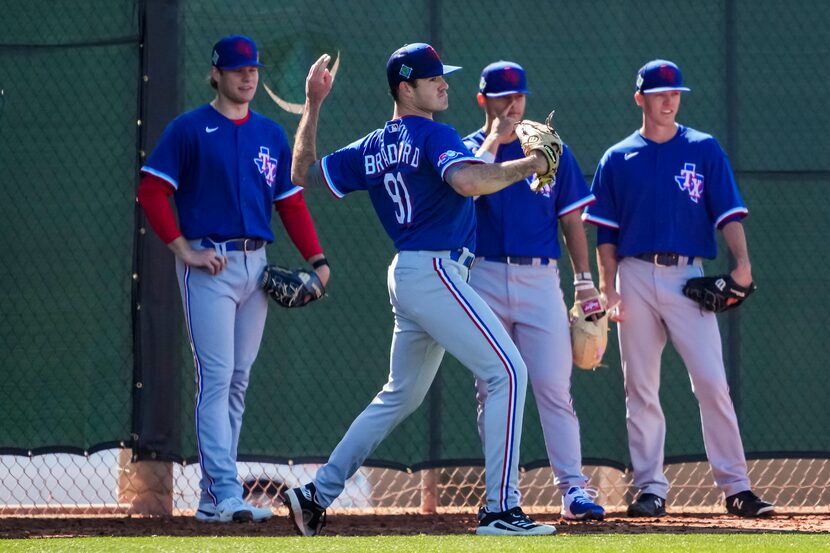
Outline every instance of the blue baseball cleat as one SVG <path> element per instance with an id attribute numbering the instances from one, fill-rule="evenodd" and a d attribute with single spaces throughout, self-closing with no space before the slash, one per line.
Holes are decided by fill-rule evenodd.
<path id="1" fill-rule="evenodd" d="M 576 520 L 592 520 L 603 521 L 605 514 L 605 509 L 593 501 L 597 495 L 597 491 L 593 489 L 574 486 L 569 489 L 563 496 L 562 500 L 563 502 L 562 515 L 565 519 Z"/>

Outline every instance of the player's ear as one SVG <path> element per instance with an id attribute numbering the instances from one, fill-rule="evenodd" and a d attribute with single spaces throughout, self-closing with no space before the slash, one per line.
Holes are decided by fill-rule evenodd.
<path id="1" fill-rule="evenodd" d="M 412 95 L 413 89 L 412 85 L 408 82 L 405 81 L 401 81 L 398 86 L 399 86 L 398 90 L 399 96 L 408 97 Z"/>
<path id="2" fill-rule="evenodd" d="M 643 96 L 639 91 L 635 91 L 634 96 L 635 103 L 640 107 L 642 108 L 643 106 L 643 100 L 644 100 Z"/>
<path id="3" fill-rule="evenodd" d="M 479 92 L 477 95 L 477 102 L 480 107 L 484 109 L 485 107 L 485 102 L 486 98 L 483 94 Z"/>

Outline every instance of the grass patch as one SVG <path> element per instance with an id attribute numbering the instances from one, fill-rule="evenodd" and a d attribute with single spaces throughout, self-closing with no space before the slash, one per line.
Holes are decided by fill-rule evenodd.
<path id="1" fill-rule="evenodd" d="M 604 552 L 627 553 L 642 552 L 653 553 L 666 551 L 687 553 L 780 552 L 812 552 L 830 551 L 830 536 L 818 534 L 689 534 L 683 535 L 661 534 L 606 534 L 598 535 L 530 537 L 430 536 L 400 536 L 291 538 L 197 537 L 180 538 L 168 537 L 108 538 L 56 538 L 0 541 L 0 548 L 5 552 L 30 552 L 34 551 L 67 552 L 224 552 L 228 551 L 256 553 L 293 552 L 306 553 L 396 553 L 400 552 L 487 553 L 506 551 L 513 553 L 538 553 L 554 551 L 558 553 L 585 553 Z"/>

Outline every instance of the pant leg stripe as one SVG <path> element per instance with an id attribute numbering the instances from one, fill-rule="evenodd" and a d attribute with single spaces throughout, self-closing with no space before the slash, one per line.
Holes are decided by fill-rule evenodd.
<path id="1" fill-rule="evenodd" d="M 184 275 L 185 305 L 186 325 L 191 348 L 193 355 L 197 378 L 197 385 L 195 415 L 196 435 L 200 467 L 203 476 L 207 478 L 209 482 L 207 492 L 214 504 L 218 503 L 217 499 L 212 490 L 214 480 L 208 472 L 204 463 L 204 454 L 200 437 L 200 424 L 199 409 L 201 404 L 203 392 L 203 383 L 202 366 L 192 332 L 191 319 L 191 297 L 189 283 L 192 269 L 186 265 Z"/>
<path id="2" fill-rule="evenodd" d="M 478 315 L 461 292 L 454 284 L 446 271 L 440 258 L 434 258 L 433 267 L 444 285 L 476 326 L 496 353 L 507 371 L 509 383 L 507 432 L 505 439 L 505 449 L 501 479 L 499 504 L 502 511 L 507 510 L 508 506 L 510 479 L 510 470 L 514 453 L 513 440 L 515 433 L 516 407 L 517 399 L 515 368 L 510 360 L 485 323 Z"/>

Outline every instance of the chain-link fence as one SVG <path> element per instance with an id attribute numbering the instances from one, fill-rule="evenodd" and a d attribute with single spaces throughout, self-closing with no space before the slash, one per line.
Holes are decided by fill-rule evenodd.
<path id="1" fill-rule="evenodd" d="M 131 477 L 139 465 L 158 465 L 148 472 L 166 480 L 174 511 L 192 508 L 197 488 L 192 359 L 184 334 L 169 255 L 134 209 L 137 170 L 160 129 L 173 116 L 213 97 L 205 81 L 212 43 L 224 34 L 245 33 L 257 40 L 265 65 L 252 108 L 279 122 L 293 137 L 307 66 L 325 50 L 340 60 L 335 86 L 321 117 L 319 151 L 326 153 L 381 125 L 392 113 L 383 70 L 389 53 L 407 41 L 434 43 L 447 63 L 465 66 L 450 78 L 451 108 L 439 117 L 466 135 L 484 120 L 474 98 L 480 69 L 493 60 L 512 59 L 527 68 L 531 91 L 527 116 L 538 119 L 556 106 L 558 126 L 589 179 L 603 150 L 640 124 L 632 96 L 636 69 L 658 56 L 677 61 L 693 91 L 684 97 L 681 121 L 715 135 L 729 153 L 750 212 L 746 226 L 759 293 L 736 315 L 721 320 L 730 385 L 749 457 L 765 459 L 753 463 L 753 481 L 782 507 L 826 506 L 827 471 L 830 379 L 810 361 L 829 357 L 830 347 L 819 334 L 830 314 L 819 278 L 826 272 L 820 246 L 830 230 L 823 193 L 830 182 L 827 134 L 830 114 L 819 104 L 830 88 L 830 7 L 815 0 L 788 7 L 769 1 L 566 1 L 537 4 L 532 13 L 491 2 L 272 2 L 263 0 L 85 1 L 68 4 L 37 0 L 4 6 L 0 29 L 0 221 L 9 261 L 0 268 L 0 363 L 5 381 L 0 393 L 1 504 L 7 508 L 127 508 L 140 487 Z M 394 253 L 365 197 L 336 202 L 313 191 L 306 195 L 334 273 L 327 300 L 301 312 L 272 310 L 250 385 L 240 451 L 245 481 L 294 483 L 314 469 L 288 462 L 322 462 L 351 422 L 386 380 L 392 323 L 385 286 L 386 266 Z M 481 465 L 471 376 L 452 359 L 446 359 L 426 404 L 382 444 L 345 496 L 342 508 L 414 507 L 431 495 L 438 506 L 470 506 L 480 501 L 480 470 Z M 624 401 L 618 355 L 612 346 L 602 371 L 574 374 L 573 393 L 582 428 L 583 455 L 609 505 L 625 504 L 628 475 L 617 470 L 628 465 Z M 680 359 L 671 351 L 665 355 L 661 393 L 669 428 L 665 449 L 669 462 L 700 461 L 704 456 L 696 403 Z M 526 498 L 557 504 L 546 465 L 544 444 L 532 397 L 528 405 L 521 455 Z M 673 468 L 674 505 L 705 508 L 718 502 L 706 468 Z M 300 261 L 282 231 L 268 258 L 290 264 Z M 131 464 L 113 448 L 131 448 L 139 459 L 185 462 Z M 528 18 L 549 25 L 528 48 Z M 174 332 L 158 333 L 160 319 Z M 707 269 L 726 267 L 723 257 Z M 274 495 L 268 484 L 256 493 Z"/>
<path id="2" fill-rule="evenodd" d="M 199 471 L 197 465 L 162 463 L 130 464 L 131 450 L 107 450 L 86 456 L 53 454 L 32 457 L 0 456 L 0 469 L 6 475 L 0 488 L 0 515 L 101 515 L 163 513 L 192 516 L 199 499 Z M 472 511 L 484 502 L 484 475 L 482 466 L 465 466 L 410 471 L 363 467 L 347 482 L 344 492 L 329 508 L 333 513 L 426 512 Z M 830 511 L 830 464 L 820 459 L 751 460 L 749 474 L 757 493 L 786 513 L 817 513 Z M 310 481 L 319 464 L 291 465 L 241 461 L 238 466 L 247 501 L 259 506 L 282 510 L 281 494 L 284 490 Z M 666 472 L 671 485 L 669 503 L 672 513 L 723 512 L 723 495 L 714 485 L 708 462 L 669 464 Z M 584 470 L 598 493 L 597 500 L 611 513 L 623 512 L 638 491 L 632 486 L 631 473 L 607 467 L 589 466 Z M 522 505 L 533 512 L 560 512 L 562 495 L 553 484 L 550 467 L 521 470 Z"/>

